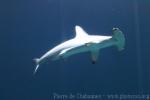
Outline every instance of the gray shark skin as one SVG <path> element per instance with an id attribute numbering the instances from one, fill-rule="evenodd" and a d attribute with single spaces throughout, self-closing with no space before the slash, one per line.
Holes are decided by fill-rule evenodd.
<path id="1" fill-rule="evenodd" d="M 34 60 L 36 63 L 36 67 L 34 73 L 36 73 L 39 66 L 40 65 L 48 60 L 55 60 L 64 59 L 76 54 L 86 52 L 90 52 L 91 54 L 91 58 L 93 65 L 97 61 L 100 49 L 107 48 L 105 47 L 116 46 L 120 52 L 121 51 L 124 49 L 125 43 L 125 39 L 124 35 L 120 29 L 118 28 L 113 28 L 112 31 L 112 36 L 108 36 L 94 35 L 90 35 L 79 26 L 75 26 L 75 30 L 76 36 L 74 38 L 64 42 L 58 45 L 50 50 L 41 57 L 39 58 L 34 59 Z"/>

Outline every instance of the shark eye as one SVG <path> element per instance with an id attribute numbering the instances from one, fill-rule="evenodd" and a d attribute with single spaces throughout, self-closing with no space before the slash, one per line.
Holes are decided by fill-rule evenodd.
<path id="1" fill-rule="evenodd" d="M 113 28 L 112 30 L 113 32 L 117 30 L 119 30 L 119 28 Z"/>

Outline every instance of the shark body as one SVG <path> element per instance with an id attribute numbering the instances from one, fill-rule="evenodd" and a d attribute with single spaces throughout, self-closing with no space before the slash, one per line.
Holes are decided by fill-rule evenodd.
<path id="1" fill-rule="evenodd" d="M 120 51 L 124 49 L 125 43 L 125 39 L 124 35 L 120 29 L 118 28 L 113 28 L 112 31 L 112 36 L 108 36 L 94 35 L 90 35 L 79 26 L 75 26 L 75 30 L 76 36 L 74 38 L 60 44 L 50 50 L 41 57 L 39 58 L 34 59 L 37 65 L 34 72 L 36 72 L 39 66 L 40 65 L 46 61 L 50 59 L 54 60 L 63 59 L 67 58 L 75 54 L 81 53 L 84 52 L 91 52 L 91 55 L 92 63 L 95 63 L 97 61 L 100 49 L 112 46 L 117 46 L 118 50 Z"/>

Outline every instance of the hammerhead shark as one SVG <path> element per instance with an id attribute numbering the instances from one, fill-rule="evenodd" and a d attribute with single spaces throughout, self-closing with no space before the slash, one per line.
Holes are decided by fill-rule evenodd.
<path id="1" fill-rule="evenodd" d="M 37 70 L 41 64 L 50 59 L 52 60 L 65 59 L 75 54 L 86 52 L 90 52 L 91 54 L 91 58 L 93 65 L 97 61 L 100 49 L 107 48 L 105 47 L 115 46 L 117 47 L 119 51 L 123 50 L 125 45 L 125 38 L 123 32 L 118 28 L 113 28 L 112 31 L 112 36 L 93 35 L 89 35 L 84 29 L 77 25 L 75 27 L 75 32 L 76 34 L 74 38 L 64 42 L 58 45 L 50 50 L 41 57 L 39 58 L 34 59 L 35 63 L 36 63 L 36 67 L 34 71 L 35 74 L 37 71 Z"/>

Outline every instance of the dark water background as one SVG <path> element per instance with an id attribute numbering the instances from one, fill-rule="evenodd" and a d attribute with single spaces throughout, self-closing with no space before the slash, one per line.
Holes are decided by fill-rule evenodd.
<path id="1" fill-rule="evenodd" d="M 12 1 L 5 0 L 0 3 L 0 52 L 0 100 L 53 100 L 53 93 L 67 94 L 72 93 L 101 94 L 150 94 L 150 44 L 150 1 L 148 0 L 48 0 L 10 0 Z M 111 35 L 111 29 L 114 27 L 119 27 L 124 33 L 126 37 L 126 46 L 124 51 L 120 52 L 114 47 L 101 50 L 99 57 L 98 63 L 94 65 L 91 63 L 90 56 L 88 53 L 79 54 L 69 58 L 67 61 L 60 60 L 54 62 L 50 61 L 40 67 L 37 74 L 33 76 L 33 72 L 35 65 L 32 60 L 34 57 L 39 57 L 47 51 L 58 44 L 75 36 L 74 27 L 76 25 L 81 25 L 89 34 Z"/>

